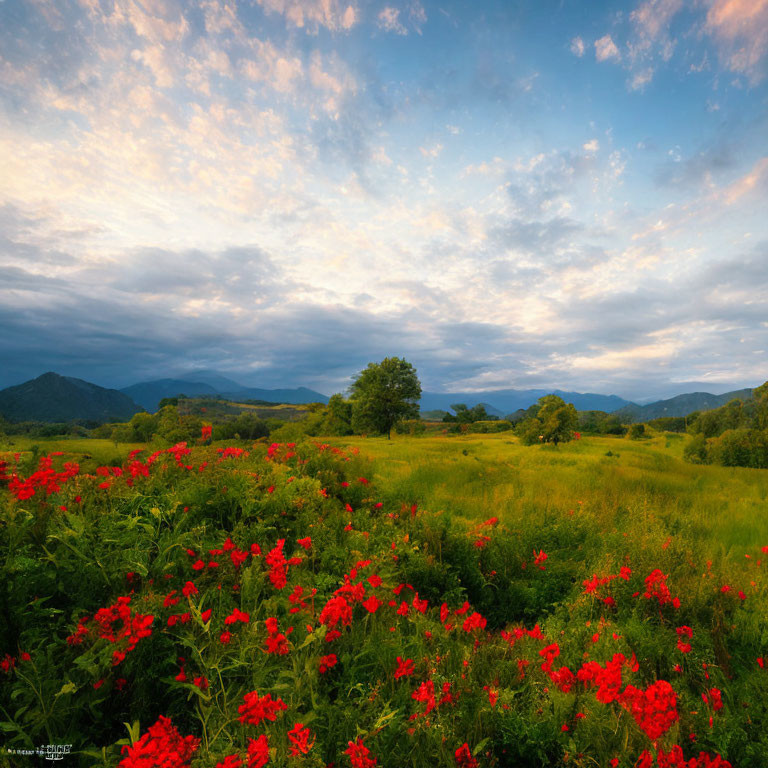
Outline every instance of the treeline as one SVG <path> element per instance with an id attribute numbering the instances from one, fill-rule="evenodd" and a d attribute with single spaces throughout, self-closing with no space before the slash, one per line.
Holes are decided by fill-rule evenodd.
<path id="1" fill-rule="evenodd" d="M 735 399 L 723 406 L 713 410 L 689 415 L 687 431 L 694 436 L 686 447 L 684 455 L 687 460 L 698 463 L 758 468 L 768 468 L 768 381 L 753 391 L 753 398 L 747 400 Z"/>

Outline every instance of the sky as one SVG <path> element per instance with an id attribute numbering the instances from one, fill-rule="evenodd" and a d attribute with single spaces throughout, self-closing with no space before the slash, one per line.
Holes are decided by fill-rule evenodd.
<path id="1" fill-rule="evenodd" d="M 0 0 L 0 386 L 13 385 L 51 370 L 113 388 L 201 369 L 215 370 L 255 387 L 308 386 L 327 394 L 343 390 L 367 363 L 395 355 L 412 362 L 426 391 L 556 388 L 648 399 L 697 389 L 718 393 L 768 380 L 768 0 L 521 1 L 327 0 Z"/>

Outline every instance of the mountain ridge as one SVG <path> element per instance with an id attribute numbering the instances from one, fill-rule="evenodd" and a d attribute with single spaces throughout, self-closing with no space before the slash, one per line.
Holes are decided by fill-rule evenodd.
<path id="1" fill-rule="evenodd" d="M 709 410 L 720 407 L 733 399 L 749 399 L 753 391 L 752 387 L 716 395 L 704 392 L 684 393 L 668 399 L 658 401 L 644 405 L 631 404 L 614 412 L 620 419 L 635 422 L 643 422 L 662 417 L 684 417 L 696 411 Z"/>
<path id="2" fill-rule="evenodd" d="M 54 372 L 47 372 L 36 378 L 15 386 L 0 390 L 0 413 L 9 421 L 67 422 L 77 420 L 107 421 L 112 420 L 121 421 L 130 419 L 134 414 L 145 410 L 119 390 L 104 388 L 81 379 L 62 376 Z"/>

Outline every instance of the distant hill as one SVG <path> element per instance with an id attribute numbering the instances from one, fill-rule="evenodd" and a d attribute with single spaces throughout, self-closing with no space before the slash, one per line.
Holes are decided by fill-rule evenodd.
<path id="1" fill-rule="evenodd" d="M 225 398 L 232 401 L 259 400 L 271 403 L 302 404 L 316 402 L 327 403 L 329 398 L 319 392 L 303 387 L 292 389 L 276 389 L 272 390 L 256 388 L 246 388 L 238 391 L 224 392 L 219 393 Z"/>
<path id="2" fill-rule="evenodd" d="M 303 404 L 315 402 L 327 403 L 329 398 L 319 392 L 303 387 L 287 389 L 267 389 L 248 387 L 212 371 L 200 371 L 193 374 L 184 374 L 178 377 L 142 382 L 123 388 L 119 390 L 150 411 L 155 412 L 161 399 L 182 394 L 191 397 L 220 395 L 224 399 L 236 402 L 251 401 L 259 401 L 272 404 Z"/>
<path id="3" fill-rule="evenodd" d="M 9 421 L 65 422 L 75 420 L 112 421 L 125 421 L 144 409 L 121 391 L 104 388 L 77 378 L 65 377 L 49 371 L 38 378 L 0 391 L 0 413 Z"/>
<path id="4" fill-rule="evenodd" d="M 625 423 L 646 422 L 653 419 L 668 416 L 685 416 L 696 411 L 712 410 L 721 406 L 733 399 L 749 400 L 752 395 L 752 389 L 742 389 L 718 395 L 702 392 L 682 394 L 672 398 L 651 403 L 643 406 L 632 404 L 622 408 L 614 413 Z"/>
<path id="5" fill-rule="evenodd" d="M 180 374 L 174 377 L 177 380 L 204 384 L 209 386 L 217 393 L 241 391 L 248 388 L 239 382 L 224 376 L 215 371 L 207 370 L 201 370 L 199 371 Z"/>
<path id="6" fill-rule="evenodd" d="M 481 403 L 486 404 L 486 410 L 493 415 L 510 414 L 520 409 L 524 409 L 537 402 L 539 398 L 549 394 L 557 394 L 569 403 L 573 403 L 577 410 L 598 410 L 613 412 L 630 405 L 634 404 L 617 396 L 538 389 L 534 390 L 520 390 L 509 389 L 503 390 L 468 393 L 437 393 L 423 392 L 420 403 L 421 411 L 440 410 L 448 411 L 452 404 L 465 403 L 469 408 Z"/>
<path id="7" fill-rule="evenodd" d="M 119 390 L 148 411 L 153 412 L 157 410 L 159 402 L 164 398 L 173 397 L 182 394 L 190 397 L 202 395 L 216 395 L 217 391 L 214 387 L 206 383 L 175 379 L 162 379 L 158 380 L 138 383 Z"/>

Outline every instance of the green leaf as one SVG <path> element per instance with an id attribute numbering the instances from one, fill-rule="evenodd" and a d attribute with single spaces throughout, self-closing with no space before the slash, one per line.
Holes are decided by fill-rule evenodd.
<path id="1" fill-rule="evenodd" d="M 63 685 L 59 691 L 55 695 L 55 699 L 62 695 L 75 693 L 78 690 L 76 685 L 72 682 L 68 682 Z"/>
<path id="2" fill-rule="evenodd" d="M 472 752 L 473 756 L 478 755 L 485 747 L 489 741 L 489 738 L 485 738 L 478 743 L 473 749 Z"/>

